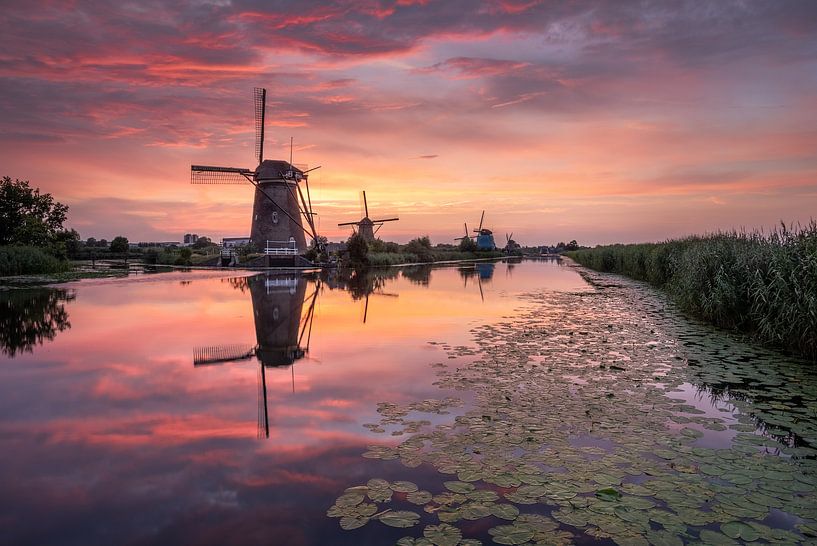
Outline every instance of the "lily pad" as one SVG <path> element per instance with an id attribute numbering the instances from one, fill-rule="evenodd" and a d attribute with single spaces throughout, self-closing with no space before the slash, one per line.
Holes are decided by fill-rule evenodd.
<path id="1" fill-rule="evenodd" d="M 414 512 L 408 511 L 390 511 L 379 516 L 379 520 L 386 525 L 399 528 L 407 528 L 416 525 L 419 521 L 420 515 Z"/>
<path id="2" fill-rule="evenodd" d="M 429 491 L 421 490 L 410 492 L 406 495 L 406 499 L 413 504 L 422 505 L 426 504 L 432 500 L 432 495 Z"/>
<path id="3" fill-rule="evenodd" d="M 462 537 L 462 532 L 457 528 L 447 524 L 443 523 L 439 525 L 430 525 L 425 527 L 423 534 L 433 544 L 437 546 L 456 546 L 460 541 Z"/>
<path id="4" fill-rule="evenodd" d="M 511 521 L 517 518 L 519 514 L 519 509 L 515 506 L 511 504 L 504 503 L 502 504 L 494 504 L 489 507 L 492 515 L 501 519 L 509 520 Z"/>
<path id="5" fill-rule="evenodd" d="M 418 491 L 418 486 L 412 482 L 406 481 L 397 481 L 389 485 L 392 490 L 396 492 L 407 493 Z"/>
<path id="6" fill-rule="evenodd" d="M 495 543 L 506 545 L 517 545 L 525 543 L 532 539 L 535 533 L 532 529 L 515 525 L 501 525 L 490 529 L 488 532 L 492 536 Z"/>
<path id="7" fill-rule="evenodd" d="M 345 530 L 350 530 L 358 528 L 363 526 L 369 521 L 369 517 L 355 517 L 345 516 L 340 519 L 340 527 Z"/>
<path id="8" fill-rule="evenodd" d="M 757 540 L 760 536 L 756 530 L 750 526 L 742 522 L 734 521 L 723 523 L 720 527 L 721 532 L 727 536 L 734 539 L 739 539 L 751 542 Z"/>
<path id="9" fill-rule="evenodd" d="M 618 501 L 622 496 L 620 492 L 613 488 L 605 488 L 596 491 L 595 496 L 603 500 L 608 501 Z"/>

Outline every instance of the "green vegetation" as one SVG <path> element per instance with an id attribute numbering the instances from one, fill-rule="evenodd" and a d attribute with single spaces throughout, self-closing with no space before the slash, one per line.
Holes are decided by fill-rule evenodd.
<path id="1" fill-rule="evenodd" d="M 347 242 L 347 251 L 352 266 L 370 266 L 374 267 L 418 263 L 432 263 L 432 262 L 497 258 L 503 255 L 501 251 L 490 251 L 462 250 L 459 246 L 439 244 L 433 247 L 428 236 L 419 237 L 410 241 L 404 245 L 377 239 L 368 243 L 356 233 Z"/>
<path id="2" fill-rule="evenodd" d="M 63 272 L 71 269 L 70 263 L 64 260 L 60 260 L 42 249 L 30 246 L 0 246 L 0 276 L 10 276 L 34 274 L 47 274 Z"/>
<path id="3" fill-rule="evenodd" d="M 817 360 L 817 224 L 813 220 L 808 226 L 789 229 L 785 225 L 769 234 L 734 232 L 675 240 L 654 244 L 613 245 L 568 252 L 568 256 L 583 265 L 599 271 L 617 273 L 648 282 L 667 291 L 683 310 L 719 326 L 747 333 L 759 342 L 784 348 Z"/>

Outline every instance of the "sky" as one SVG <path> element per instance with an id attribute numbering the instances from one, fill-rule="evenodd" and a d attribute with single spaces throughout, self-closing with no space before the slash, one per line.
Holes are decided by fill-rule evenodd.
<path id="1" fill-rule="evenodd" d="M 535 245 L 575 239 L 582 244 L 649 241 L 732 228 L 764 228 L 810 220 L 817 210 L 817 2 L 809 0 L 630 1 L 442 0 L 340 1 L 180 0 L 108 1 L 4 0 L 0 12 L 0 174 L 26 180 L 70 207 L 68 225 L 85 237 L 127 236 L 131 241 L 179 240 L 187 231 L 215 238 L 249 235 L 253 187 L 190 185 L 190 163 L 255 168 L 252 89 L 268 88 L 266 159 L 288 159 L 291 137 L 295 163 L 321 167 L 309 180 L 320 233 L 339 241 L 350 233 L 335 224 L 361 219 L 360 191 L 366 189 L 371 217 L 401 217 L 381 228 L 381 238 L 403 242 L 427 233 L 436 244 L 461 236 L 464 221 L 475 228 L 482 210 L 499 243 L 510 233 L 521 244 Z"/>

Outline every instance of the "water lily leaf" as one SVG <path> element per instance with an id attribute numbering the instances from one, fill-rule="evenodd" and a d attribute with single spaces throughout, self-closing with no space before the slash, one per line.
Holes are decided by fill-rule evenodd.
<path id="1" fill-rule="evenodd" d="M 340 507 L 350 507 L 355 506 L 361 503 L 365 498 L 363 494 L 355 491 L 353 492 L 345 493 L 336 499 L 335 504 Z"/>
<path id="2" fill-rule="evenodd" d="M 503 503 L 501 504 L 496 504 L 490 505 L 489 509 L 492 515 L 501 519 L 509 520 L 513 520 L 517 518 L 519 514 L 519 509 L 515 506 L 511 504 Z"/>
<path id="3" fill-rule="evenodd" d="M 756 530 L 743 522 L 732 521 L 722 524 L 720 527 L 721 532 L 727 536 L 734 539 L 740 539 L 751 542 L 757 540 L 760 536 Z"/>
<path id="4" fill-rule="evenodd" d="M 426 526 L 423 533 L 425 537 L 431 541 L 431 543 L 437 546 L 456 546 L 460 541 L 462 537 L 462 532 L 457 528 L 447 524 L 443 523 L 439 525 L 432 525 Z"/>
<path id="5" fill-rule="evenodd" d="M 406 481 L 397 481 L 389 485 L 392 490 L 398 492 L 407 493 L 414 492 L 418 490 L 418 486 L 412 482 Z"/>
<path id="6" fill-rule="evenodd" d="M 389 489 L 389 482 L 383 479 L 372 479 L 367 482 L 367 486 L 370 490 L 373 489 Z"/>
<path id="7" fill-rule="evenodd" d="M 363 526 L 369 521 L 369 517 L 355 517 L 345 516 L 340 519 L 340 527 L 344 530 L 350 530 L 358 528 Z"/>
<path id="8" fill-rule="evenodd" d="M 459 511 L 463 519 L 472 520 L 476 520 L 491 515 L 491 511 L 489 507 L 480 503 L 470 502 L 460 507 Z"/>
<path id="9" fill-rule="evenodd" d="M 735 546 L 739 544 L 727 536 L 721 533 L 706 529 L 700 530 L 700 539 L 706 544 L 710 544 L 720 546 Z"/>
<path id="10" fill-rule="evenodd" d="M 447 481 L 443 484 L 447 489 L 455 493 L 460 493 L 464 494 L 469 492 L 474 491 L 475 487 L 473 484 L 460 481 Z"/>
<path id="11" fill-rule="evenodd" d="M 426 504 L 432 500 L 432 494 L 428 491 L 422 490 L 415 491 L 407 493 L 406 499 L 413 504 L 422 505 Z"/>
<path id="12" fill-rule="evenodd" d="M 657 531 L 647 531 L 646 537 L 650 544 L 654 546 L 684 546 L 684 541 L 674 533 L 665 530 Z"/>
<path id="13" fill-rule="evenodd" d="M 418 538 L 408 537 L 403 537 L 397 541 L 396 546 L 432 546 L 432 542 L 423 537 Z"/>
<path id="14" fill-rule="evenodd" d="M 532 529 L 514 525 L 501 525 L 489 529 L 489 534 L 491 534 L 495 543 L 506 545 L 517 545 L 525 543 L 532 539 L 535 533 Z"/>
<path id="15" fill-rule="evenodd" d="M 436 512 L 438 518 L 441 522 L 452 523 L 459 521 L 462 517 L 459 508 L 455 510 L 441 510 Z"/>
<path id="16" fill-rule="evenodd" d="M 493 502 L 499 499 L 499 495 L 495 491 L 489 490 L 476 490 L 466 494 L 468 499 L 479 502 L 488 503 Z"/>
<path id="17" fill-rule="evenodd" d="M 603 500 L 608 501 L 618 501 L 622 496 L 620 492 L 613 488 L 605 488 L 596 491 L 595 496 Z"/>
<path id="18" fill-rule="evenodd" d="M 414 512 L 408 511 L 390 511 L 392 512 L 387 512 L 379 516 L 379 520 L 383 523 L 391 527 L 404 528 L 412 527 L 418 523 L 420 518 L 420 515 Z"/>

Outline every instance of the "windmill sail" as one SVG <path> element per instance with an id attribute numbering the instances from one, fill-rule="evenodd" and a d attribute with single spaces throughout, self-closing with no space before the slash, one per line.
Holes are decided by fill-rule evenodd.
<path id="1" fill-rule="evenodd" d="M 246 184 L 250 183 L 247 177 L 251 177 L 253 173 L 250 169 L 227 167 L 222 167 L 195 165 L 191 165 L 191 184 L 227 185 L 236 184 Z"/>
<path id="2" fill-rule="evenodd" d="M 255 156 L 257 157 L 259 165 L 263 162 L 264 135 L 265 121 L 266 89 L 262 88 L 255 88 L 253 93 L 255 112 L 255 132 L 256 136 L 255 143 Z"/>

